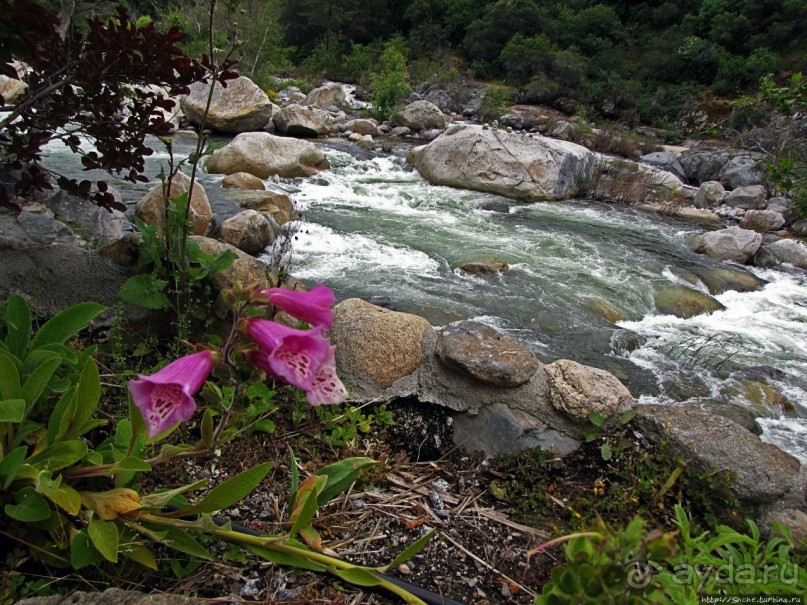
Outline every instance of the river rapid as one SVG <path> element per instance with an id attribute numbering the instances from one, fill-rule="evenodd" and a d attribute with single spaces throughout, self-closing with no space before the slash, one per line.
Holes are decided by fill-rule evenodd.
<path id="1" fill-rule="evenodd" d="M 387 296 L 398 310 L 423 315 L 436 327 L 461 319 L 479 319 L 529 343 L 544 364 L 563 357 L 613 372 L 641 402 L 706 406 L 741 406 L 753 412 L 763 429 L 763 438 L 807 462 L 807 273 L 786 267 L 771 270 L 747 269 L 767 282 L 760 291 L 742 293 L 731 291 L 715 296 L 726 309 L 684 320 L 655 312 L 654 291 L 671 283 L 689 285 L 680 278 L 681 271 L 708 272 L 722 266 L 689 250 L 688 241 L 700 228 L 632 209 L 577 200 L 525 205 L 492 195 L 429 185 L 398 156 L 356 158 L 345 145 L 321 144 L 333 168 L 308 179 L 267 179 L 268 187 L 287 191 L 305 218 L 297 224 L 291 255 L 284 260 L 293 274 L 308 283 L 323 282 L 334 289 L 337 298 Z M 506 261 L 510 270 L 483 278 L 459 270 L 461 264 L 479 259 Z M 48 149 L 48 162 L 69 174 L 70 156 L 53 144 Z M 787 405 L 765 405 L 758 388 L 764 382 L 786 397 Z M 212 199 L 228 194 L 218 186 L 222 176 L 202 174 L 200 179 Z M 155 145 L 156 154 L 148 159 L 148 176 L 155 176 L 168 156 Z M 147 187 L 120 186 L 127 202 L 135 203 Z M 191 141 L 178 140 L 174 147 L 179 155 L 191 151 Z M 267 260 L 279 251 L 269 249 L 262 257 Z"/>

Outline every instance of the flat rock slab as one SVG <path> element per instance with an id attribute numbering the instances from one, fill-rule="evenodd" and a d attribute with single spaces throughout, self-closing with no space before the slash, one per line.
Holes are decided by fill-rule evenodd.
<path id="1" fill-rule="evenodd" d="M 680 406 L 642 405 L 637 407 L 636 422 L 641 432 L 656 442 L 666 441 L 673 455 L 678 455 L 690 460 L 702 471 L 708 473 L 728 472 L 732 477 L 731 492 L 734 497 L 746 504 L 760 504 L 769 503 L 783 498 L 798 507 L 805 506 L 805 480 L 799 461 L 774 445 L 763 442 L 755 435 L 731 420 L 699 409 Z"/>
<path id="2" fill-rule="evenodd" d="M 115 588 L 111 588 L 101 592 L 76 592 L 69 595 L 54 595 L 43 597 L 32 597 L 18 601 L 18 605 L 190 605 L 204 602 L 203 600 L 193 599 L 180 595 L 163 593 L 147 594 Z"/>
<path id="3" fill-rule="evenodd" d="M 520 341 L 510 337 L 487 325 L 476 321 L 467 320 L 453 323 L 441 330 L 437 340 L 436 355 L 446 366 L 459 371 L 483 383 L 504 387 L 515 387 L 525 384 L 541 365 L 528 345 Z"/>

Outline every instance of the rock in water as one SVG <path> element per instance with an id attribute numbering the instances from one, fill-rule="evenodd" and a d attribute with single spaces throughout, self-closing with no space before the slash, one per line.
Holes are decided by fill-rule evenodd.
<path id="1" fill-rule="evenodd" d="M 205 127 L 231 134 L 260 130 L 268 123 L 272 115 L 272 105 L 267 95 L 248 78 L 242 76 L 232 80 L 228 80 L 226 88 L 216 81 L 209 111 L 204 121 Z M 190 93 L 181 101 L 182 108 L 189 120 L 196 125 L 201 125 L 209 93 L 209 83 L 196 83 L 190 86 Z"/>
<path id="2" fill-rule="evenodd" d="M 285 178 L 294 178 L 311 176 L 330 167 L 324 153 L 310 142 L 281 137 L 261 132 L 239 134 L 228 144 L 214 152 L 208 159 L 205 167 L 210 174 L 232 174 L 238 172 L 247 172 L 261 179 L 275 175 Z"/>

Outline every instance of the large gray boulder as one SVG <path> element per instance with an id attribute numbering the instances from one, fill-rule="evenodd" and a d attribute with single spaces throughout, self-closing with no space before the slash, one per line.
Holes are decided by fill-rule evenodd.
<path id="1" fill-rule="evenodd" d="M 311 138 L 330 135 L 339 131 L 337 121 L 326 111 L 310 105 L 305 107 L 297 104 L 290 104 L 275 114 L 272 119 L 277 131 L 292 136 Z"/>
<path id="2" fill-rule="evenodd" d="M 343 85 L 338 83 L 327 83 L 310 91 L 303 101 L 300 104 L 304 106 L 316 106 L 322 108 L 328 108 L 332 106 L 340 106 L 346 99 Z"/>
<path id="3" fill-rule="evenodd" d="M 400 111 L 393 115 L 391 120 L 394 125 L 400 127 L 407 127 L 414 131 L 437 128 L 441 129 L 445 127 L 445 117 L 439 107 L 428 101 L 420 100 L 409 104 Z"/>
<path id="4" fill-rule="evenodd" d="M 750 185 L 748 186 L 740 186 L 730 191 L 727 195 L 724 201 L 727 205 L 745 209 L 759 209 L 764 207 L 767 196 L 767 192 L 764 186 L 760 185 Z"/>
<path id="5" fill-rule="evenodd" d="M 367 135 L 374 136 L 378 135 L 378 123 L 373 119 L 361 118 L 357 118 L 348 121 L 342 125 L 344 130 L 359 134 L 360 135 Z"/>
<path id="6" fill-rule="evenodd" d="M 787 263 L 802 268 L 807 268 L 807 245 L 795 239 L 781 239 L 764 246 L 765 249 L 777 259 L 779 263 Z"/>
<path id="7" fill-rule="evenodd" d="M 230 143 L 215 151 L 208 159 L 205 166 L 208 173 L 221 174 L 232 174 L 238 172 L 247 172 L 261 179 L 276 175 L 285 178 L 294 178 L 311 176 L 330 167 L 324 153 L 310 142 L 294 139 L 275 136 L 268 133 L 243 133 L 235 137 Z"/>
<path id="8" fill-rule="evenodd" d="M 738 263 L 745 264 L 754 256 L 761 246 L 763 241 L 762 234 L 735 226 L 703 234 L 693 240 L 692 248 L 695 252 L 704 253 L 715 259 L 733 261 Z"/>
<path id="9" fill-rule="evenodd" d="M 276 286 L 276 278 L 266 264 L 230 244 L 202 236 L 193 236 L 194 240 L 206 254 L 217 255 L 228 250 L 235 254 L 236 258 L 230 266 L 217 272 L 212 276 L 211 280 L 216 291 L 220 292 L 225 289 L 230 289 L 239 284 L 244 287 L 249 287 L 255 285 L 263 288 Z"/>
<path id="10" fill-rule="evenodd" d="M 741 228 L 753 230 L 762 233 L 779 230 L 785 225 L 785 219 L 783 215 L 776 211 L 767 209 L 761 210 L 752 210 L 747 211 L 743 217 L 739 225 Z"/>
<path id="11" fill-rule="evenodd" d="M 102 208 L 86 199 L 71 195 L 61 189 L 45 202 L 57 217 L 66 222 L 79 228 L 78 232 L 86 239 L 93 239 L 103 241 L 109 241 L 119 239 L 123 234 L 123 226 L 127 221 L 124 213 L 116 209 L 109 210 Z M 117 202 L 122 202 L 122 195 L 116 190 L 109 188 Z"/>
<path id="12" fill-rule="evenodd" d="M 668 203 L 684 193 L 684 182 L 671 172 L 652 166 L 600 154 L 596 154 L 596 162 L 591 183 L 588 192 L 593 198 L 626 204 L 647 203 Z"/>
<path id="13" fill-rule="evenodd" d="M 250 255 L 255 255 L 263 251 L 274 239 L 274 233 L 271 221 L 261 212 L 254 210 L 245 210 L 226 220 L 219 227 L 219 238 L 226 243 L 230 244 Z"/>
<path id="14" fill-rule="evenodd" d="M 149 191 L 136 205 L 135 210 L 136 216 L 149 225 L 156 226 L 158 233 L 162 233 L 165 225 L 165 213 L 166 199 L 163 184 L 160 183 Z M 196 235 L 204 235 L 210 226 L 213 216 L 211 206 L 204 189 L 197 180 L 194 184 L 190 202 L 189 218 L 192 224 L 191 234 Z M 190 187 L 190 177 L 179 171 L 173 177 L 168 194 L 169 199 L 177 197 L 188 192 Z"/>
<path id="15" fill-rule="evenodd" d="M 760 504 L 782 499 L 789 501 L 801 508 L 805 505 L 805 478 L 798 460 L 773 445 L 762 442 L 757 436 L 729 419 L 690 407 L 659 405 L 643 405 L 637 407 L 636 422 L 640 431 L 654 442 L 667 442 L 670 453 L 692 461 L 696 468 L 711 475 L 730 475 L 730 494 L 745 504 Z"/>
<path id="16" fill-rule="evenodd" d="M 425 146 L 414 148 L 406 159 L 431 183 L 492 193 L 528 202 L 568 199 L 580 194 L 591 177 L 594 163 L 594 154 L 582 146 L 538 136 L 525 136 L 468 124 L 454 124 L 447 129 L 443 135 Z"/>
<path id="17" fill-rule="evenodd" d="M 600 369 L 586 366 L 570 360 L 558 360 L 544 367 L 549 378 L 550 400 L 555 409 L 564 413 L 575 421 L 584 425 L 588 423 L 590 414 L 597 413 L 607 419 L 617 413 L 626 411 L 631 408 L 633 400 L 631 393 L 618 379 L 608 372 Z"/>
<path id="18" fill-rule="evenodd" d="M 260 191 L 265 190 L 265 186 L 262 180 L 251 174 L 244 172 L 238 172 L 227 175 L 222 181 L 222 187 L 229 189 L 250 190 L 255 190 Z"/>
<path id="19" fill-rule="evenodd" d="M 707 181 L 700 184 L 694 199 L 694 205 L 698 208 L 713 208 L 721 205 L 724 201 L 727 193 L 722 184 L 718 181 Z"/>
<path id="20" fill-rule="evenodd" d="M 753 155 L 741 155 L 733 157 L 722 167 L 718 175 L 718 180 L 725 184 L 728 189 L 735 189 L 738 187 L 742 187 L 760 184 L 763 179 L 763 173 L 760 169 L 760 157 L 757 153 Z"/>
<path id="21" fill-rule="evenodd" d="M 447 367 L 460 371 L 481 382 L 502 387 L 516 387 L 526 383 L 541 365 L 528 345 L 501 332 L 492 327 L 477 321 L 466 320 L 450 324 L 440 331 L 437 340 L 436 355 Z"/>
<path id="22" fill-rule="evenodd" d="M 226 88 L 219 83 L 215 83 L 212 101 L 204 126 L 225 133 L 237 133 L 260 130 L 268 123 L 272 115 L 272 106 L 266 93 L 248 78 L 242 76 L 227 82 Z M 190 86 L 190 93 L 181 101 L 182 108 L 188 120 L 197 125 L 201 124 L 209 92 L 209 83 L 196 83 Z"/>
<path id="23" fill-rule="evenodd" d="M 640 162 L 653 166 L 672 173 L 682 181 L 686 181 L 686 175 L 677 157 L 670 152 L 663 152 L 654 152 L 644 155 L 639 158 Z"/>

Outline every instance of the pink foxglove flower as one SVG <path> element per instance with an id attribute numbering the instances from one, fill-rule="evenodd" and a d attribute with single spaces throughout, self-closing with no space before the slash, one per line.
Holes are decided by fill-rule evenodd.
<path id="1" fill-rule="evenodd" d="M 329 354 L 329 342 L 322 334 L 321 329 L 303 330 L 291 328 L 275 322 L 256 318 L 248 319 L 247 332 L 259 346 L 258 350 L 251 352 L 251 359 L 257 366 L 271 375 L 281 379 L 292 385 L 307 391 L 311 388 L 318 370 L 327 359 Z"/>
<path id="2" fill-rule="evenodd" d="M 151 376 L 140 375 L 138 380 L 129 381 L 129 389 L 134 403 L 139 409 L 147 428 L 149 436 L 153 437 L 170 428 L 177 423 L 189 420 L 195 411 L 196 407 L 193 397 L 201 388 L 211 372 L 213 365 L 213 353 L 209 351 L 201 351 L 175 360 Z"/>
<path id="3" fill-rule="evenodd" d="M 307 399 L 310 405 L 315 406 L 326 404 L 336 404 L 345 401 L 348 397 L 347 391 L 343 384 L 336 374 L 335 369 L 335 353 L 336 347 L 332 346 L 329 349 L 328 355 L 323 363 L 316 372 L 312 386 L 306 393 Z"/>
<path id="4" fill-rule="evenodd" d="M 324 285 L 318 284 L 312 290 L 305 292 L 295 291 L 284 288 L 269 288 L 261 292 L 268 297 L 270 303 L 280 308 L 296 318 L 305 322 L 314 327 L 320 327 L 327 331 L 331 326 L 334 319 L 334 315 L 330 308 L 336 301 L 332 290 Z"/>

